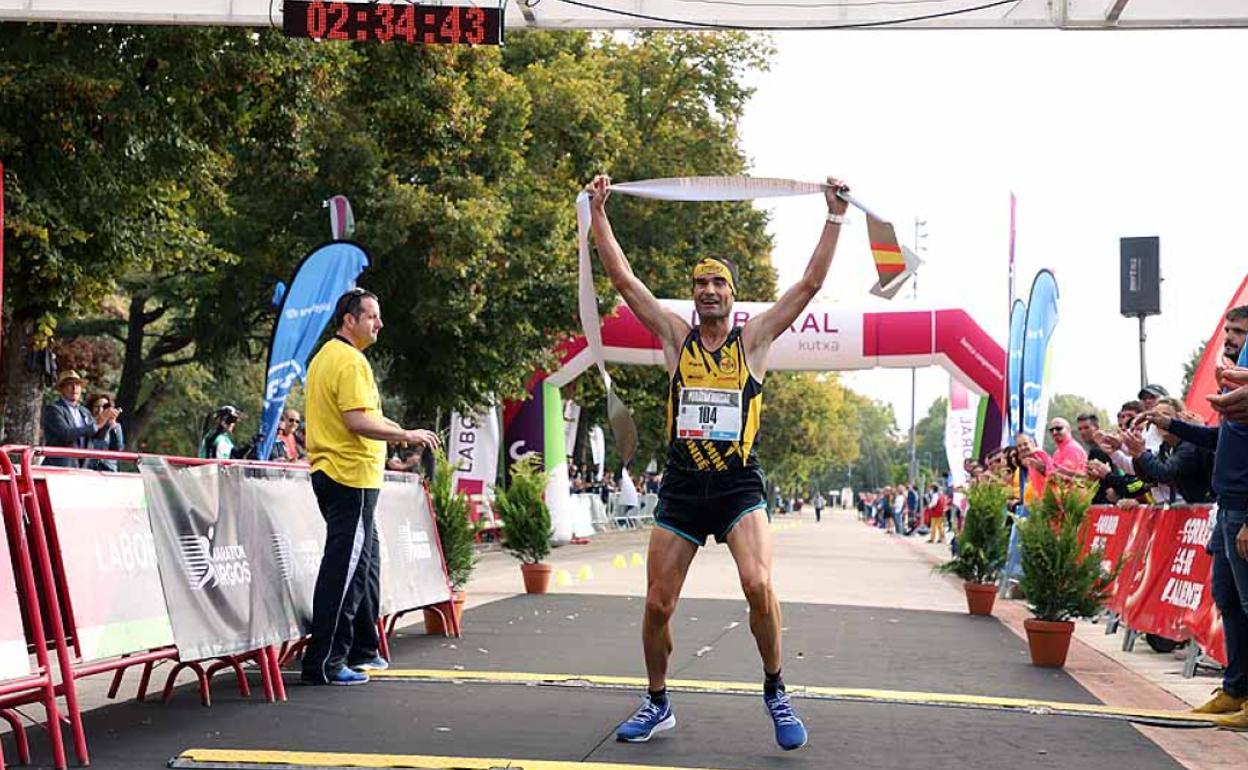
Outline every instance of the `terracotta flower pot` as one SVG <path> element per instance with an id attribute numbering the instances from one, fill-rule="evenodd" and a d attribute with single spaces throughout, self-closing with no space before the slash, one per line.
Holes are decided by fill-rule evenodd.
<path id="1" fill-rule="evenodd" d="M 997 586 L 990 583 L 986 584 L 966 582 L 964 586 L 969 613 L 973 615 L 986 616 L 991 615 L 997 593 Z"/>
<path id="2" fill-rule="evenodd" d="M 1045 621 L 1033 618 L 1024 620 L 1024 625 L 1028 638 L 1030 653 L 1033 665 L 1045 667 L 1063 667 L 1066 661 L 1074 628 L 1073 621 Z"/>
<path id="3" fill-rule="evenodd" d="M 526 593 L 537 594 L 543 594 L 547 592 L 551 581 L 552 569 L 550 565 L 542 563 L 526 563 L 521 563 L 521 567 Z"/>
<path id="4" fill-rule="evenodd" d="M 447 633 L 442 614 L 426 607 L 423 611 L 424 617 L 424 627 L 426 635 L 446 635 Z M 456 627 L 462 627 L 461 622 L 464 604 L 466 599 L 466 593 L 462 591 L 456 591 L 453 595 L 452 605 Z"/>

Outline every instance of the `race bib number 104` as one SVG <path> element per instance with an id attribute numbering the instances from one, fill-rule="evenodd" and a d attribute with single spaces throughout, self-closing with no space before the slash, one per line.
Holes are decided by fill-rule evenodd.
<path id="1" fill-rule="evenodd" d="M 741 391 L 709 388 L 683 388 L 681 394 L 677 424 L 677 438 L 690 439 L 706 439 L 720 441 L 738 441 L 741 435 Z"/>

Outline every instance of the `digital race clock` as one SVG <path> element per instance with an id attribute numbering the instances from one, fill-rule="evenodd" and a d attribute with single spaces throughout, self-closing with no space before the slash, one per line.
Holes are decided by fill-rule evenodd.
<path id="1" fill-rule="evenodd" d="M 501 41 L 502 15 L 498 7 L 423 5 L 412 3 L 382 3 L 326 2 L 322 0 L 286 0 L 283 4 L 283 29 L 286 36 L 345 41 L 402 42 L 420 44 L 498 45 Z"/>

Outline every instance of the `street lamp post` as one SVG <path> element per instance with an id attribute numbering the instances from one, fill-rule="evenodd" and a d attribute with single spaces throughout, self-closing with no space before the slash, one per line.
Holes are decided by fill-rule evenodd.
<path id="1" fill-rule="evenodd" d="M 910 484 L 915 484 L 918 476 L 918 470 L 916 452 L 917 445 L 916 426 L 916 407 L 917 371 L 916 367 L 911 367 L 911 393 L 909 479 Z M 915 236 L 914 243 L 916 253 L 924 251 L 926 247 L 922 244 L 922 239 L 926 239 L 926 220 L 915 217 Z M 917 302 L 917 295 L 918 277 L 916 273 L 912 278 L 913 299 Z"/>

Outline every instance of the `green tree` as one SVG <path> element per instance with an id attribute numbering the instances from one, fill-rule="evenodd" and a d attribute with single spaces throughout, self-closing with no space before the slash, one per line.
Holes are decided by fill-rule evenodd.
<path id="1" fill-rule="evenodd" d="M 948 408 L 948 398 L 942 396 L 933 401 L 926 415 L 916 423 L 916 455 L 922 471 L 921 475 L 929 480 L 937 478 L 943 473 L 949 470 L 945 447 L 945 431 Z"/>
<path id="2" fill-rule="evenodd" d="M 229 186 L 245 171 L 247 182 L 258 178 L 236 150 L 251 142 L 271 158 L 298 141 L 298 121 L 272 119 L 298 111 L 302 100 L 319 105 L 313 84 L 331 82 L 333 69 L 318 64 L 336 55 L 277 36 L 249 30 L 69 25 L 5 25 L 0 31 L 0 155 L 5 161 L 9 214 L 4 235 L 8 257 L 5 317 L 4 399 L 6 435 L 15 440 L 35 440 L 41 381 L 23 364 L 30 351 L 47 348 L 59 322 L 97 312 L 114 292 L 123 291 L 120 313 L 101 314 L 67 330 L 72 334 L 105 334 L 125 344 L 118 400 L 139 429 L 146 411 L 142 391 L 147 374 L 194 362 L 198 336 L 181 323 L 205 296 L 205 277 L 250 252 L 231 250 L 214 231 L 214 225 L 236 214 Z M 214 307 L 212 330 L 234 330 L 239 325 L 224 323 L 239 297 L 238 285 L 219 293 L 228 301 Z"/>
<path id="3" fill-rule="evenodd" d="M 1044 435 L 1044 449 L 1051 454 L 1056 448 L 1051 436 L 1047 430 L 1047 422 L 1059 417 L 1064 418 L 1069 422 L 1072 432 L 1076 429 L 1077 418 L 1080 414 L 1091 413 L 1096 414 L 1101 425 L 1110 425 L 1106 413 L 1084 397 L 1070 394 L 1054 394 L 1050 401 L 1046 422 L 1041 425 Z M 1075 435 L 1074 440 L 1079 440 Z"/>
<path id="4" fill-rule="evenodd" d="M 1183 377 L 1179 397 L 1185 397 L 1190 389 L 1201 359 L 1207 346 L 1202 344 L 1194 348 L 1189 357 L 1183 366 Z"/>
<path id="5" fill-rule="evenodd" d="M 859 449 L 856 413 L 839 381 L 834 377 L 810 373 L 776 372 L 767 376 L 762 414 L 763 425 L 758 446 L 759 459 L 769 479 L 785 492 L 804 491 L 830 467 L 849 464 L 858 459 Z"/>
<path id="6" fill-rule="evenodd" d="M 876 401 L 846 388 L 846 402 L 853 409 L 858 439 L 858 458 L 851 464 L 836 464 L 830 469 L 827 486 L 841 486 L 847 484 L 855 489 L 874 489 L 881 486 L 905 481 L 908 456 L 908 444 L 900 437 L 891 405 Z"/>

